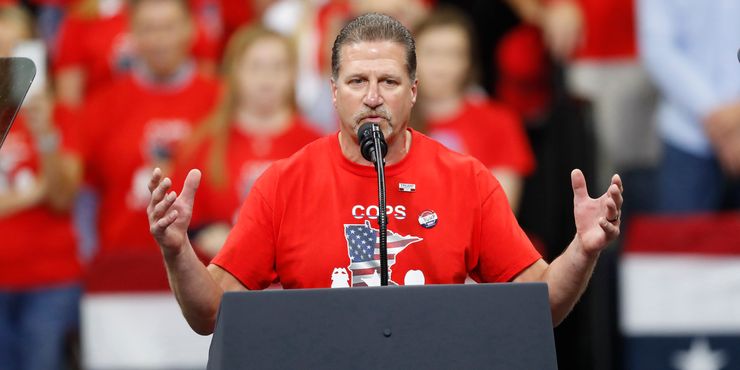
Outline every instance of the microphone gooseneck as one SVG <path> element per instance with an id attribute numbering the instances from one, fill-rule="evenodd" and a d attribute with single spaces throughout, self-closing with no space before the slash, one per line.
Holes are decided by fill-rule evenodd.
<path id="1" fill-rule="evenodd" d="M 377 175 L 378 187 L 378 201 L 379 213 L 378 217 L 379 231 L 380 276 L 381 282 L 381 286 L 387 286 L 389 281 L 388 270 L 387 241 L 386 191 L 384 173 L 384 167 L 385 163 L 384 158 L 387 153 L 388 148 L 383 135 L 377 123 L 367 122 L 362 124 L 358 130 L 358 139 L 362 156 L 367 160 L 374 163 Z"/>

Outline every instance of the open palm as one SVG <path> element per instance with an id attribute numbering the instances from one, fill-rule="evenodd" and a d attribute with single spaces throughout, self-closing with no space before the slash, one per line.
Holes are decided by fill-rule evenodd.
<path id="1" fill-rule="evenodd" d="M 604 249 L 608 243 L 619 236 L 621 221 L 620 217 L 622 202 L 622 182 L 618 175 L 613 176 L 611 184 L 606 192 L 598 198 L 594 199 L 589 196 L 584 175 L 580 170 L 574 170 L 571 174 L 571 178 L 574 196 L 574 215 L 577 232 L 577 236 L 580 240 L 584 250 L 589 253 L 597 253 Z"/>
<path id="2" fill-rule="evenodd" d="M 178 252 L 188 243 L 187 231 L 191 220 L 195 195 L 201 178 L 200 170 L 191 170 L 186 177 L 181 194 L 178 196 L 174 191 L 169 192 L 172 185 L 169 178 L 162 179 L 162 175 L 160 169 L 155 169 L 149 184 L 149 188 L 152 195 L 147 211 L 151 233 L 159 245 L 167 252 Z"/>

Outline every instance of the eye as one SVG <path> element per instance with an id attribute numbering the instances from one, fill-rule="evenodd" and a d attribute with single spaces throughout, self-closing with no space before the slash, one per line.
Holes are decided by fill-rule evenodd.
<path id="1" fill-rule="evenodd" d="M 359 78 L 353 78 L 348 81 L 348 84 L 353 85 L 358 85 L 363 83 L 364 81 L 363 79 Z"/>
<path id="2" fill-rule="evenodd" d="M 383 81 L 383 83 L 389 86 L 395 86 L 399 85 L 399 82 L 395 80 L 391 79 L 387 79 Z"/>

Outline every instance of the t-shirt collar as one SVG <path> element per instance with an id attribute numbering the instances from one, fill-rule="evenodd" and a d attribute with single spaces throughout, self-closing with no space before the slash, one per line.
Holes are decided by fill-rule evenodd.
<path id="1" fill-rule="evenodd" d="M 157 79 L 154 75 L 149 67 L 145 63 L 141 62 L 135 63 L 132 70 L 132 74 L 136 82 L 147 89 L 159 92 L 169 93 L 178 91 L 190 84 L 196 74 L 196 69 L 194 61 L 188 60 L 182 64 L 174 74 L 166 79 Z"/>
<path id="2" fill-rule="evenodd" d="M 347 159 L 342 152 L 339 140 L 339 132 L 337 132 L 330 137 L 331 145 L 332 159 L 344 169 L 356 175 L 367 177 L 375 177 L 376 173 L 373 166 L 358 164 Z M 417 147 L 420 142 L 418 133 L 410 128 L 406 128 L 411 134 L 411 142 L 409 148 L 409 152 L 398 162 L 392 165 L 385 165 L 385 174 L 388 178 L 402 172 L 413 162 L 413 158 L 419 150 Z"/>

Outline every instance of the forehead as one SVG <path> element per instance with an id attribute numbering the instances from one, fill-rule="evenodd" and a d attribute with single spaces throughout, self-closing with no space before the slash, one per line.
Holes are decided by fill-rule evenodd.
<path id="1" fill-rule="evenodd" d="M 264 36 L 256 40 L 244 48 L 241 54 L 245 59 L 253 59 L 261 57 L 287 56 L 289 47 L 286 42 L 275 36 Z"/>
<path id="2" fill-rule="evenodd" d="M 430 28 L 424 31 L 416 37 L 417 41 L 417 51 L 422 48 L 429 48 L 442 46 L 446 47 L 457 46 L 467 47 L 469 42 L 465 30 L 459 26 L 455 25 L 438 25 Z"/>
<path id="3" fill-rule="evenodd" d="M 174 15 L 180 16 L 183 18 L 188 18 L 189 14 L 184 5 L 177 0 L 142 0 L 136 4 L 132 10 L 132 17 L 134 22 L 144 19 L 157 19 L 170 17 Z"/>
<path id="4" fill-rule="evenodd" d="M 358 74 L 380 73 L 398 75 L 407 75 L 406 52 L 404 46 L 396 42 L 390 41 L 365 41 L 343 45 L 340 50 L 339 71 L 339 76 Z"/>

